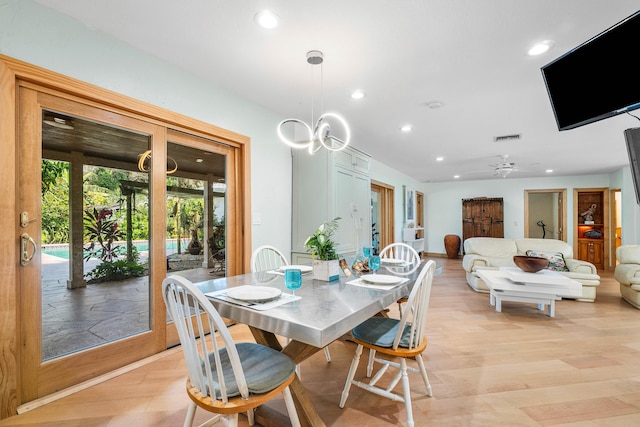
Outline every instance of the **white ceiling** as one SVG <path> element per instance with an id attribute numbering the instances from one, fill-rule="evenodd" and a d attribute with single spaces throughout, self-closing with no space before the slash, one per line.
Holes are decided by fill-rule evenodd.
<path id="1" fill-rule="evenodd" d="M 629 164 L 622 130 L 639 125 L 637 119 L 625 114 L 571 130 L 558 132 L 539 68 L 638 10 L 638 0 L 295 0 L 240 1 L 236 0 L 36 0 L 41 4 L 73 17 L 90 27 L 163 59 L 282 115 L 310 122 L 312 94 L 318 99 L 322 93 L 323 111 L 339 111 L 352 126 L 353 145 L 372 155 L 375 159 L 422 182 L 452 181 L 455 173 L 460 180 L 495 179 L 491 165 L 499 163 L 503 154 L 520 169 L 506 178 L 543 176 L 550 167 L 556 176 L 607 173 Z M 272 31 L 256 26 L 253 16 L 262 9 L 270 9 L 280 16 L 280 26 Z M 318 69 L 306 63 L 306 54 L 310 49 L 323 51 L 322 87 L 317 83 Z M 537 58 L 525 55 L 531 44 L 544 39 L 555 40 L 553 49 Z M 348 97 L 353 89 L 362 89 L 367 96 L 358 102 Z M 494 137 L 521 134 L 521 139 L 495 142 Z M 444 103 L 441 109 L 430 109 L 425 105 L 432 100 Z M 404 123 L 413 125 L 413 132 L 405 134 L 398 130 Z M 443 156 L 445 161 L 435 162 L 436 156 Z"/>

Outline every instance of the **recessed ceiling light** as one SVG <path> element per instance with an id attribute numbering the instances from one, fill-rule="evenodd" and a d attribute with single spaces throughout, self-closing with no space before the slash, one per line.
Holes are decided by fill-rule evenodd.
<path id="1" fill-rule="evenodd" d="M 453 178 L 456 179 L 460 178 L 460 175 L 454 175 Z"/>
<path id="2" fill-rule="evenodd" d="M 443 161 L 444 159 L 445 158 L 441 156 L 437 156 L 435 160 L 439 162 Z"/>
<path id="3" fill-rule="evenodd" d="M 359 90 L 354 90 L 356 91 L 352 92 L 351 97 L 353 99 L 361 99 L 365 97 L 365 93 L 363 91 Z"/>
<path id="4" fill-rule="evenodd" d="M 279 20 L 279 16 L 274 13 L 270 11 L 266 10 L 257 13 L 254 17 L 255 22 L 262 27 L 268 29 L 272 29 L 277 27 Z"/>
<path id="5" fill-rule="evenodd" d="M 548 51 L 554 44 L 555 43 L 551 40 L 545 40 L 543 41 L 538 43 L 529 49 L 528 54 L 528 55 L 533 56 L 539 55 L 544 53 Z"/>
<path id="6" fill-rule="evenodd" d="M 409 132 L 413 129 L 412 126 L 407 124 L 407 125 L 402 126 L 400 129 L 402 132 Z"/>
<path id="7" fill-rule="evenodd" d="M 553 169 L 546 169 L 545 172 L 548 173 L 553 173 Z"/>

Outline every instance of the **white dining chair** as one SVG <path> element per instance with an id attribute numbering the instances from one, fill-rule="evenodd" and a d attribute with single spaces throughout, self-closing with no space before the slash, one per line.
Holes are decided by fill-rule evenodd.
<path id="1" fill-rule="evenodd" d="M 269 245 L 264 245 L 257 248 L 252 254 L 251 261 L 250 260 L 251 271 L 255 273 L 261 271 L 276 270 L 281 267 L 289 264 L 284 254 L 280 250 L 273 246 Z"/>
<path id="2" fill-rule="evenodd" d="M 389 265 L 385 265 L 385 269 L 395 275 L 406 276 L 414 273 L 419 267 L 421 263 L 421 258 L 417 251 L 412 246 L 399 242 L 388 245 L 380 252 L 380 256 L 384 265 L 384 258 L 404 261 L 404 264 L 400 266 Z M 397 300 L 400 318 L 402 315 L 402 304 L 407 302 L 407 297 L 404 296 Z"/>
<path id="3" fill-rule="evenodd" d="M 405 243 L 397 242 L 385 246 L 380 253 L 381 262 L 386 270 L 396 275 L 407 276 L 413 274 L 418 268 L 421 262 L 421 258 L 417 251 L 411 246 Z M 402 264 L 385 264 L 385 259 L 402 261 Z"/>
<path id="4" fill-rule="evenodd" d="M 432 396 L 432 390 L 429 382 L 422 355 L 427 346 L 426 327 L 426 321 L 433 279 L 435 272 L 435 261 L 429 260 L 420 272 L 411 292 L 408 298 L 407 307 L 403 316 L 399 319 L 384 317 L 374 317 L 370 318 L 353 329 L 351 333 L 353 340 L 357 345 L 342 394 L 339 406 L 344 408 L 351 386 L 355 385 L 365 390 L 396 401 L 404 402 L 407 415 L 407 426 L 414 427 L 408 371 L 420 373 L 428 396 Z M 375 375 L 367 383 L 354 380 L 360 357 L 364 348 L 383 354 L 394 359 L 375 358 L 374 361 L 382 365 Z M 384 388 L 376 385 L 389 368 L 399 369 L 397 373 L 388 386 Z M 400 380 L 402 384 L 402 395 L 393 391 Z M 418 369 L 407 364 L 407 359 L 416 359 Z M 371 377 L 371 373 L 367 371 L 367 377 Z M 399 364 L 394 360 L 399 359 Z"/>
<path id="5" fill-rule="evenodd" d="M 191 399 L 183 426 L 192 426 L 197 406 L 217 415 L 203 425 L 210 425 L 221 420 L 225 420 L 225 425 L 238 426 L 238 413 L 247 413 L 250 425 L 254 425 L 254 409 L 281 393 L 292 425 L 299 427 L 300 423 L 289 386 L 295 378 L 296 363 L 283 353 L 260 344 L 248 342 L 235 343 L 223 319 L 203 293 L 192 283 L 184 277 L 173 275 L 164 279 L 162 283 L 163 297 L 171 319 L 176 327 L 187 366 L 187 393 Z"/>
<path id="6" fill-rule="evenodd" d="M 280 250 L 273 246 L 269 245 L 264 245 L 257 248 L 252 254 L 250 263 L 252 272 L 275 270 L 281 267 L 290 265 L 285 255 Z M 327 362 L 331 362 L 331 356 L 328 347 L 324 347 L 324 352 Z M 300 376 L 300 372 L 298 369 L 298 373 Z"/>

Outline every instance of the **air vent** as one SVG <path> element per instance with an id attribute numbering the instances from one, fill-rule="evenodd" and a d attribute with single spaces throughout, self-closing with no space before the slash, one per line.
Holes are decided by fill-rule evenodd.
<path id="1" fill-rule="evenodd" d="M 518 140 L 521 138 L 521 134 L 511 134 L 513 135 L 508 135 L 498 136 L 494 137 L 494 142 L 498 142 L 514 140 Z"/>

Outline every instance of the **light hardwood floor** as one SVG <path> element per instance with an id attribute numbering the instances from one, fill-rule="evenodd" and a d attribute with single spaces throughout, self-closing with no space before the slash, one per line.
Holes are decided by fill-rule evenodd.
<path id="1" fill-rule="evenodd" d="M 556 304 L 556 318 L 550 318 L 530 304 L 505 302 L 501 314 L 490 307 L 488 294 L 475 293 L 466 283 L 460 260 L 436 259 L 444 270 L 434 281 L 428 321 L 429 345 L 425 353 L 426 366 L 433 389 L 433 398 L 427 397 L 421 389 L 419 376 L 411 374 L 414 415 L 417 426 L 640 426 L 640 311 L 621 300 L 617 283 L 610 272 L 603 272 L 595 303 L 586 303 L 564 300 Z M 173 350 L 164 358 L 128 373 L 28 412 L 0 421 L 0 426 L 182 426 L 188 399 L 184 391 L 185 369 L 181 353 Z M 337 407 L 355 345 L 349 342 L 339 341 L 330 345 L 332 362 L 327 364 L 322 351 L 303 363 L 302 380 L 309 390 L 321 416 L 328 426 L 385 426 L 406 425 L 403 404 L 379 397 L 354 387 L 344 409 Z M 245 326 L 235 325 L 230 329 L 237 339 L 250 339 L 250 335 Z M 203 411 L 198 411 L 197 421 L 205 419 Z M 356 377 L 363 377 L 363 362 Z M 397 306 L 392 306 L 392 315 L 397 312 Z"/>

